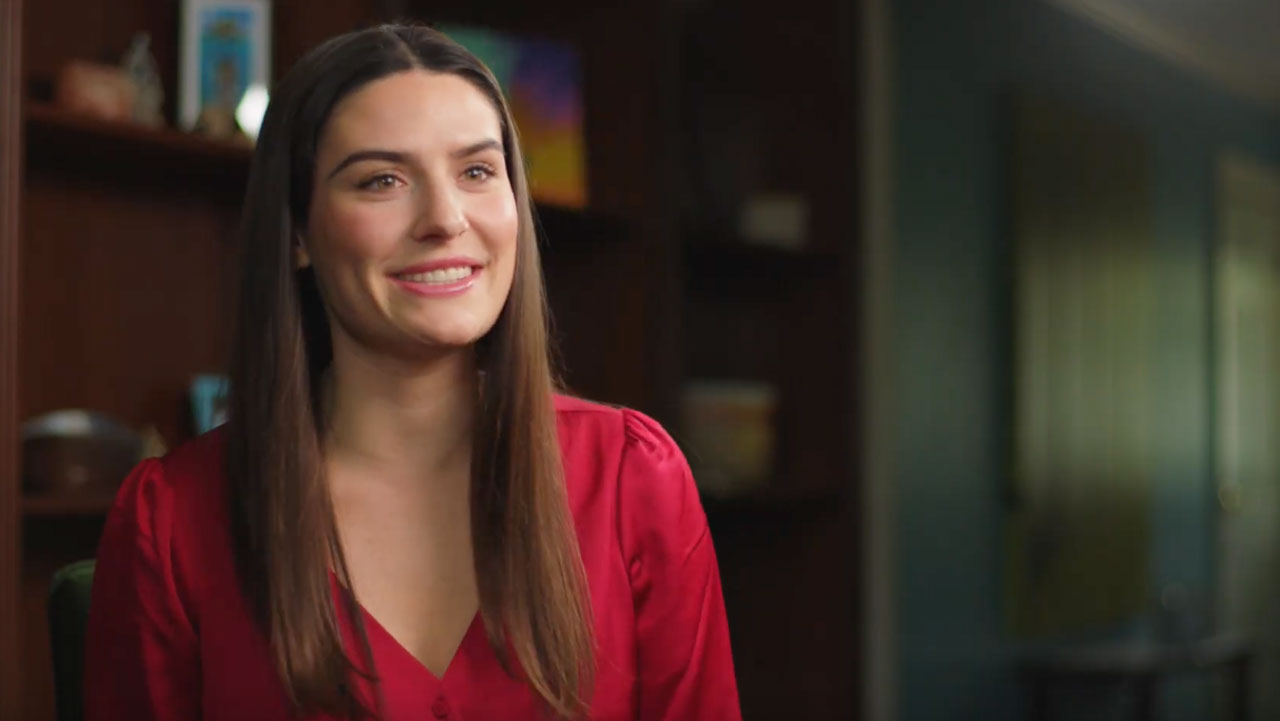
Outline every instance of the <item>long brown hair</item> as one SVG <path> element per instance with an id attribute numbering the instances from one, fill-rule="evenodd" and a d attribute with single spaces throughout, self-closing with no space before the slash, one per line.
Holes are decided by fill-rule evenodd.
<path id="1" fill-rule="evenodd" d="M 241 226 L 240 286 L 232 364 L 227 460 L 234 550 L 242 589 L 268 638 L 286 691 L 298 710 L 360 717 L 372 713 L 350 690 L 351 674 L 377 677 L 355 597 L 346 594 L 347 608 L 363 645 L 356 659 L 345 653 L 327 574 L 331 560 L 341 585 L 350 587 L 322 462 L 320 380 L 332 357 L 328 325 L 311 270 L 295 270 L 291 247 L 308 218 L 317 141 L 337 101 L 375 79 L 414 68 L 459 75 L 487 95 L 500 117 L 507 167 L 519 213 L 516 266 L 510 294 L 493 328 L 477 345 L 477 360 L 483 378 L 473 434 L 471 500 L 472 532 L 481 614 L 490 644 L 509 673 L 522 676 L 555 713 L 572 718 L 585 710 L 594 670 L 592 628 L 584 572 L 565 493 L 552 401 L 555 386 L 549 357 L 546 302 L 527 183 L 511 114 L 492 74 L 476 57 L 437 31 L 424 26 L 386 25 L 335 37 L 310 52 L 287 73 L 273 93 L 252 162 Z"/>

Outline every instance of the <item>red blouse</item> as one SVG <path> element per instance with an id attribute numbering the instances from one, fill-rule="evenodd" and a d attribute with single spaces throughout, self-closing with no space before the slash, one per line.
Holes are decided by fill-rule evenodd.
<path id="1" fill-rule="evenodd" d="M 740 715 L 718 568 L 705 517 L 687 465 L 676 445 L 656 422 L 639 413 L 557 396 L 556 412 L 570 504 L 589 585 L 596 635 L 596 684 L 588 718 L 598 721 L 737 721 Z M 144 460 L 126 480 L 110 513 L 98 552 L 86 651 L 86 719 L 246 721 L 291 719 L 292 715 L 264 635 L 251 617 L 235 576 L 224 498 L 223 435 L 215 430 L 159 459 Z M 502 671 L 477 615 L 444 675 L 437 679 L 367 613 L 363 614 L 385 701 L 383 718 L 394 721 L 519 721 L 545 718 L 533 690 Z M 356 654 L 349 624 L 343 624 L 349 652 Z M 363 698 L 375 698 L 366 682 L 359 681 Z"/>

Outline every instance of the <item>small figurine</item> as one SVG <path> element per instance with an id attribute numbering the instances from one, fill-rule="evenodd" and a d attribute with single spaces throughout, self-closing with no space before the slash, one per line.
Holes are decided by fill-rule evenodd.
<path id="1" fill-rule="evenodd" d="M 121 67 L 133 82 L 136 88 L 132 117 L 134 121 L 147 126 L 156 127 L 164 123 L 161 111 L 164 94 L 157 63 L 149 48 L 150 42 L 149 33 L 139 31 L 132 39 L 129 47 L 122 58 Z"/>

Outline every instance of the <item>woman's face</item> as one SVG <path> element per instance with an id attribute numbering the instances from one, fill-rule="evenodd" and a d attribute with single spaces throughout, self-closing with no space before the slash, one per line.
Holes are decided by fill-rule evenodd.
<path id="1" fill-rule="evenodd" d="M 512 186 L 506 173 L 499 115 L 484 93 L 457 75 L 413 70 L 393 74 L 365 85 L 336 104 L 318 141 L 310 214 L 298 251 L 299 266 L 312 265 L 325 304 L 336 344 L 349 339 L 373 351 L 419 355 L 468 346 L 486 334 L 495 323 L 511 287 L 515 263 L 518 217 Z"/>

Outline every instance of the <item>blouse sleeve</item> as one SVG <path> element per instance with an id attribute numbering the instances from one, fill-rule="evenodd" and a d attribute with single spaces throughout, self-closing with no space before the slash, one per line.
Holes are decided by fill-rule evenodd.
<path id="1" fill-rule="evenodd" d="M 163 479 L 161 463 L 153 458 L 140 463 L 125 481 L 111 510 L 100 542 L 94 576 L 86 641 L 85 676 L 85 718 L 89 721 L 123 720 L 156 721 L 200 719 L 201 704 L 198 641 L 175 584 L 172 555 L 173 513 L 172 489 Z"/>
<path id="2" fill-rule="evenodd" d="M 656 422 L 641 414 L 626 410 L 624 424 L 626 435 L 619 481 L 621 541 L 629 571 L 636 616 L 639 721 L 737 721 L 741 718 L 723 598 L 716 558 L 706 520 L 689 467 L 678 447 Z"/>

